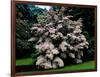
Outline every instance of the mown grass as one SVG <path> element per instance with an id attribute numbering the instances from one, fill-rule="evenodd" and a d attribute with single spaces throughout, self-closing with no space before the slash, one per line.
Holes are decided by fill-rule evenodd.
<path id="1" fill-rule="evenodd" d="M 93 61 L 89 61 L 79 64 L 69 65 L 62 68 L 56 69 L 45 70 L 37 70 L 42 72 L 43 71 L 43 72 L 46 71 L 44 72 L 57 71 L 74 71 L 83 70 L 87 70 L 96 69 L 95 64 L 95 62 Z"/>
<path id="2" fill-rule="evenodd" d="M 96 69 L 96 67 L 94 66 L 96 66 L 94 61 L 86 61 L 88 62 L 84 62 L 80 64 L 75 64 L 66 66 L 62 68 L 56 69 L 42 70 L 35 70 L 33 69 L 35 68 L 31 68 L 34 70 L 32 70 L 25 72 L 19 72 L 22 73 L 29 73 L 29 74 L 33 72 L 38 72 L 36 71 L 41 72 L 46 72 L 59 71 L 57 72 L 62 71 L 72 71 L 85 70 L 89 70 Z M 21 65 L 31 65 L 32 63 L 32 59 L 31 58 L 27 58 L 25 59 L 21 59 L 16 61 L 16 66 Z"/>
<path id="3" fill-rule="evenodd" d="M 32 62 L 32 58 L 25 58 L 23 59 L 17 59 L 16 62 L 16 66 L 21 65 L 30 65 L 34 62 Z"/>
<path id="4" fill-rule="evenodd" d="M 79 70 L 90 69 L 94 69 L 95 67 L 95 62 L 93 61 L 87 61 L 89 62 L 85 62 L 80 64 L 73 65 L 69 67 L 67 66 L 63 69 L 66 70 L 73 70 L 74 67 L 74 70 Z"/>
<path id="5" fill-rule="evenodd" d="M 70 66 L 66 66 L 60 70 L 84 70 L 91 69 L 95 69 L 95 62 L 93 61 L 87 61 L 89 62 L 85 62 L 80 64 L 70 65 L 72 66 L 68 65 Z"/>

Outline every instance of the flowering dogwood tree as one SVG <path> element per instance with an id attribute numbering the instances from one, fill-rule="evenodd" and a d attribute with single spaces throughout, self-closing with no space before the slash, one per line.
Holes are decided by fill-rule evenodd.
<path id="1" fill-rule="evenodd" d="M 68 16 L 64 15 L 65 8 L 63 7 L 62 6 L 59 10 L 55 10 L 55 12 L 51 7 L 50 10 L 46 12 L 44 16 L 39 16 L 37 17 L 38 23 L 32 25 L 34 26 L 31 28 L 33 35 L 34 36 L 27 41 L 34 41 L 37 43 L 35 44 L 36 52 L 40 55 L 37 57 L 36 64 L 37 68 L 49 69 L 52 68 L 64 67 L 65 63 L 63 59 L 67 60 L 68 56 L 73 59 L 76 63 L 80 63 L 82 62 L 82 58 L 84 55 L 83 56 L 84 48 L 88 49 L 88 47 L 89 43 L 87 41 L 85 37 L 82 33 L 82 19 L 80 18 L 76 21 L 71 20 L 70 18 L 74 17 L 72 16 Z"/>

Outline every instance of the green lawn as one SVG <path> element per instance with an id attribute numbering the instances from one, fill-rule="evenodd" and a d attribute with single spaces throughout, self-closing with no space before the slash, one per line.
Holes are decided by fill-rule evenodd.
<path id="1" fill-rule="evenodd" d="M 84 62 L 80 64 L 69 65 L 62 68 L 57 69 L 43 70 L 34 70 L 34 67 L 32 72 L 31 70 L 27 72 L 20 72 L 23 73 L 30 73 L 38 71 L 39 72 L 44 72 L 57 71 L 67 71 L 68 69 L 68 71 L 81 70 L 85 70 L 92 69 L 96 69 L 95 66 L 95 62 L 93 61 L 86 61 L 88 62 Z M 18 66 L 19 65 L 31 65 L 32 63 L 32 59 L 31 58 L 28 58 L 24 59 L 20 59 L 16 61 L 16 65 Z"/>
<path id="2" fill-rule="evenodd" d="M 16 66 L 21 65 L 31 65 L 32 63 L 32 58 L 23 58 L 25 59 L 20 59 L 16 60 Z"/>
<path id="3" fill-rule="evenodd" d="M 39 71 L 43 72 L 41 71 L 45 72 L 44 71 L 46 72 L 55 71 L 68 71 L 66 70 L 70 71 L 79 70 L 83 70 L 96 69 L 95 66 L 95 62 L 93 61 L 87 61 L 89 62 L 85 62 L 80 64 L 69 65 L 62 68 L 56 69 L 44 70 L 37 70 Z"/>
<path id="4" fill-rule="evenodd" d="M 74 67 L 74 70 L 79 70 L 90 69 L 94 69 L 95 67 L 95 62 L 93 61 L 87 61 L 89 62 L 85 62 L 83 63 L 70 66 L 67 66 L 63 69 L 66 70 L 73 70 Z"/>
<path id="5" fill-rule="evenodd" d="M 90 61 L 86 62 L 79 64 L 71 65 L 63 67 L 65 68 L 58 69 L 61 70 L 65 70 L 63 71 L 68 70 L 82 70 L 91 69 L 95 69 L 95 62 L 93 61 Z"/>

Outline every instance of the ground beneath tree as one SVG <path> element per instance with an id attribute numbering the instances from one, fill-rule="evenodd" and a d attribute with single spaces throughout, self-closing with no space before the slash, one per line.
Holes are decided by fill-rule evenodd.
<path id="1" fill-rule="evenodd" d="M 16 74 L 32 74 L 34 72 L 52 72 L 53 71 L 54 72 L 59 71 L 57 72 L 68 71 L 74 71 L 85 70 L 89 70 L 96 69 L 95 65 L 95 61 L 86 61 L 88 62 L 84 62 L 80 64 L 69 65 L 62 68 L 55 69 L 43 70 L 38 69 L 40 70 L 35 70 L 33 67 L 32 70 L 24 72 L 19 72 Z M 30 65 L 32 63 L 31 60 L 32 62 L 31 58 L 26 58 L 28 59 L 24 59 L 18 60 L 16 62 L 16 66 L 25 65 Z M 19 63 L 19 64 L 18 65 L 18 63 Z"/>

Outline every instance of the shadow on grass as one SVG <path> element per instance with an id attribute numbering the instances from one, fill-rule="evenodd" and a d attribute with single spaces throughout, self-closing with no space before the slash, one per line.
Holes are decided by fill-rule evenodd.
<path id="1" fill-rule="evenodd" d="M 46 72 L 59 71 L 73 71 L 86 70 L 91 70 L 96 69 L 96 66 L 94 61 L 86 61 L 88 62 L 84 62 L 79 64 L 73 64 L 65 66 L 61 68 L 53 69 L 36 69 L 36 67 L 32 65 L 16 66 L 16 73 L 27 73 L 40 72 Z"/>

